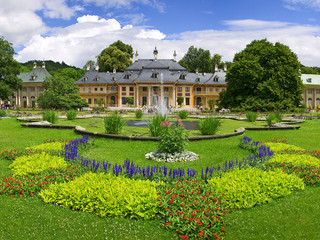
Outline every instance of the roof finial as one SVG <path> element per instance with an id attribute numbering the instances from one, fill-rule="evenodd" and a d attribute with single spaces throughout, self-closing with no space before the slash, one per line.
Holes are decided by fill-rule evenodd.
<path id="1" fill-rule="evenodd" d="M 37 63 L 35 61 L 33 64 L 33 69 L 37 68 Z"/>
<path id="2" fill-rule="evenodd" d="M 154 54 L 154 59 L 156 62 L 157 59 L 158 51 L 155 45 L 155 48 L 153 52 Z"/>
<path id="3" fill-rule="evenodd" d="M 43 60 L 42 65 L 42 69 L 45 69 L 45 62 Z"/>
<path id="4" fill-rule="evenodd" d="M 219 71 L 218 70 L 218 64 L 215 64 L 215 72 Z"/>
<path id="5" fill-rule="evenodd" d="M 175 48 L 174 51 L 173 57 L 175 62 L 176 62 L 176 58 L 177 56 Z"/>
<path id="6" fill-rule="evenodd" d="M 139 55 L 137 50 L 136 49 L 135 57 L 135 61 L 138 61 L 138 57 Z"/>

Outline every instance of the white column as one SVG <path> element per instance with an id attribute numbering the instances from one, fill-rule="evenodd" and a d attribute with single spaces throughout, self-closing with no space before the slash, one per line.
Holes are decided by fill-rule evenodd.
<path id="1" fill-rule="evenodd" d="M 136 107 L 140 106 L 139 105 L 139 86 L 137 86 L 136 89 Z"/>
<path id="2" fill-rule="evenodd" d="M 172 91 L 172 99 L 173 103 L 172 106 L 175 107 L 176 105 L 175 91 L 175 86 L 173 86 Z"/>
<path id="3" fill-rule="evenodd" d="M 151 90 L 152 90 L 150 85 L 149 87 L 148 85 L 148 105 L 151 106 Z"/>

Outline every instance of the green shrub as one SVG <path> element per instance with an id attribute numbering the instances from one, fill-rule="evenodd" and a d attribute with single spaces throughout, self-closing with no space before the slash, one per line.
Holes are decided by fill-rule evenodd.
<path id="1" fill-rule="evenodd" d="M 123 176 L 117 176 L 101 173 L 87 173 L 67 183 L 53 184 L 46 190 L 41 191 L 39 195 L 47 203 L 56 203 L 66 208 L 70 208 L 74 210 L 79 210 L 87 212 L 91 212 L 103 217 L 107 216 L 116 217 L 127 217 L 139 219 L 152 219 L 158 211 L 157 192 L 156 186 L 160 184 L 151 181 L 137 180 L 129 179 Z"/>
<path id="2" fill-rule="evenodd" d="M 178 116 L 182 119 L 186 119 L 188 117 L 189 113 L 188 111 L 184 110 L 182 111 L 180 111 L 178 112 Z"/>
<path id="3" fill-rule="evenodd" d="M 213 192 L 211 186 L 202 181 L 194 180 L 185 180 L 181 181 L 177 181 L 159 186 L 159 217 L 163 219 L 165 228 L 177 233 L 178 239 L 220 239 L 217 237 L 223 236 L 225 228 L 223 224 L 224 213 L 226 213 L 224 205 L 223 197 L 220 193 Z"/>
<path id="4" fill-rule="evenodd" d="M 139 110 L 135 111 L 135 115 L 137 119 L 141 119 L 143 115 L 143 111 L 141 109 L 137 109 Z"/>
<path id="5" fill-rule="evenodd" d="M 277 154 L 272 158 L 267 161 L 270 162 L 286 163 L 288 162 L 295 166 L 303 165 L 308 166 L 313 166 L 318 167 L 320 166 L 320 162 L 318 158 L 309 155 L 303 154 L 305 155 L 289 154 Z"/>
<path id="6" fill-rule="evenodd" d="M 0 109 L 0 117 L 6 117 L 7 115 L 6 111 L 4 109 Z"/>
<path id="7" fill-rule="evenodd" d="M 38 145 L 37 145 L 30 147 L 25 148 L 27 149 L 34 149 L 46 151 L 60 151 L 64 149 L 65 143 L 66 142 L 51 142 L 49 143 L 45 143 Z"/>
<path id="8" fill-rule="evenodd" d="M 57 114 L 53 111 L 48 111 L 44 113 L 43 116 L 43 120 L 45 121 L 52 122 L 50 123 L 55 124 L 58 120 Z"/>
<path id="9" fill-rule="evenodd" d="M 257 118 L 258 114 L 255 112 L 248 112 L 247 111 L 246 116 L 248 122 L 255 122 Z"/>
<path id="10" fill-rule="evenodd" d="M 275 115 L 276 122 L 280 123 L 281 121 L 282 123 L 282 114 L 278 112 L 276 112 Z"/>
<path id="11" fill-rule="evenodd" d="M 184 146 L 187 144 L 188 140 L 187 140 L 185 131 L 184 126 L 180 119 L 178 119 L 176 123 L 173 123 L 169 120 L 166 121 L 161 123 L 162 130 L 160 132 L 160 139 L 158 148 L 160 152 L 165 153 L 173 154 L 176 153 L 180 153 L 184 150 Z"/>
<path id="12" fill-rule="evenodd" d="M 320 114 L 319 113 L 316 115 L 317 119 L 320 119 Z"/>
<path id="13" fill-rule="evenodd" d="M 266 142 L 265 142 L 262 144 L 270 148 L 270 150 L 274 152 L 278 152 L 288 150 L 299 150 L 303 151 L 305 150 L 301 148 L 293 145 L 282 143 Z"/>
<path id="14" fill-rule="evenodd" d="M 161 125 L 160 127 L 161 122 L 166 122 L 167 118 L 166 114 L 162 115 L 163 114 L 158 114 L 155 116 L 153 116 L 151 121 L 147 121 L 148 126 L 149 130 L 150 133 L 152 137 L 159 137 L 160 135 L 161 129 L 162 131 Z"/>
<path id="15" fill-rule="evenodd" d="M 69 110 L 67 113 L 67 119 L 70 120 L 74 120 L 76 118 L 77 112 L 74 110 Z"/>
<path id="16" fill-rule="evenodd" d="M 249 168 L 245 169 L 237 169 L 223 174 L 221 178 L 217 177 L 208 181 L 214 188 L 218 192 L 223 192 L 228 208 L 233 209 L 250 208 L 258 204 L 265 203 L 277 198 L 289 195 L 293 190 L 304 189 L 304 185 L 303 181 L 294 175 L 289 175 L 283 172 L 279 169 L 267 172 L 257 168 Z"/>
<path id="17" fill-rule="evenodd" d="M 201 119 L 199 122 L 199 129 L 202 135 L 214 135 L 218 130 L 221 125 L 220 120 L 220 118 L 206 117 L 205 119 Z"/>
<path id="18" fill-rule="evenodd" d="M 277 122 L 276 115 L 274 113 L 270 113 L 267 117 L 266 115 L 266 121 L 268 126 L 270 127 L 271 125 L 276 123 Z"/>
<path id="19" fill-rule="evenodd" d="M 55 168 L 66 167 L 68 166 L 64 159 L 60 157 L 56 156 L 52 156 L 45 153 L 39 153 L 41 154 L 36 154 L 28 156 L 23 156 L 16 158 L 13 162 L 9 167 L 12 168 L 13 174 L 14 176 L 19 175 L 26 175 L 30 173 L 35 173 L 51 168 Z"/>
<path id="20" fill-rule="evenodd" d="M 122 129 L 125 124 L 125 122 L 122 118 L 121 116 L 114 114 L 108 117 L 104 118 L 104 125 L 107 133 L 110 134 L 120 134 Z"/>

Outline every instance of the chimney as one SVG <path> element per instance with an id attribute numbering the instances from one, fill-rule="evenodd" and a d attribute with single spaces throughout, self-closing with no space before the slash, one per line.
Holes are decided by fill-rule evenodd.
<path id="1" fill-rule="evenodd" d="M 198 68 L 196 68 L 196 74 L 200 73 L 199 72 Z"/>
<path id="2" fill-rule="evenodd" d="M 87 67 L 87 71 L 91 70 L 90 69 L 90 64 L 88 64 Z"/>
<path id="3" fill-rule="evenodd" d="M 42 69 L 45 69 L 45 62 L 43 60 L 42 65 Z"/>
<path id="4" fill-rule="evenodd" d="M 33 64 L 33 69 L 37 68 L 37 63 L 35 61 Z"/>
<path id="5" fill-rule="evenodd" d="M 100 65 L 96 64 L 95 69 L 97 71 L 99 71 L 99 66 Z"/>
<path id="6" fill-rule="evenodd" d="M 135 56 L 135 60 L 137 63 L 138 59 L 138 55 L 139 57 L 138 51 L 136 51 Z"/>
<path id="7" fill-rule="evenodd" d="M 116 68 L 113 68 L 113 74 L 117 73 L 116 72 Z"/>
<path id="8" fill-rule="evenodd" d="M 175 48 L 174 51 L 173 58 L 174 62 L 176 62 L 176 58 L 177 56 Z"/>
<path id="9" fill-rule="evenodd" d="M 228 65 L 224 64 L 224 72 L 228 71 L 227 70 L 227 66 Z"/>
<path id="10" fill-rule="evenodd" d="M 219 71 L 218 70 L 218 66 L 219 65 L 215 64 L 215 72 Z"/>
<path id="11" fill-rule="evenodd" d="M 157 59 L 158 51 L 156 47 L 155 48 L 153 52 L 154 54 L 154 59 L 156 62 Z"/>

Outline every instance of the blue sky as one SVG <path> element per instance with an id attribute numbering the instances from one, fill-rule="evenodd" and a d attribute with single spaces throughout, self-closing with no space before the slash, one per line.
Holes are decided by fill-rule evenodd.
<path id="1" fill-rule="evenodd" d="M 56 61 L 63 61 L 69 64 L 81 67 L 89 60 L 93 60 L 106 47 L 118 39 L 133 46 L 139 53 L 139 58 L 152 58 L 152 51 L 156 44 L 159 51 L 159 58 L 172 58 L 172 54 L 175 48 L 180 60 L 191 45 L 208 50 L 213 54 L 217 53 L 222 55 L 224 61 L 232 61 L 234 54 L 240 51 L 253 40 L 266 38 L 272 42 L 280 42 L 289 46 L 298 56 L 301 63 L 307 66 L 320 66 L 320 0 L 228 0 L 224 1 L 208 0 L 189 1 L 185 0 L 22 0 L 14 0 L 8 1 L 0 0 L 0 34 L 7 40 L 12 42 L 17 53 L 16 59 L 22 62 L 37 59 L 50 59 Z"/>

